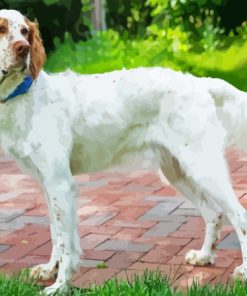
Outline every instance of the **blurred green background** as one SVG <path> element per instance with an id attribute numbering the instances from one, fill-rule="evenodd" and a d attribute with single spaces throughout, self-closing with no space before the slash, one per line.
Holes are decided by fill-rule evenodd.
<path id="1" fill-rule="evenodd" d="M 247 0 L 93 0 L 28 0 L 24 1 L 4 0 L 0 2 L 0 8 L 10 8 L 19 10 L 31 20 L 37 18 L 48 55 L 48 59 L 45 67 L 47 71 L 53 72 L 60 71 L 70 68 L 81 73 L 97 73 L 124 68 L 131 68 L 139 66 L 163 66 L 193 73 L 202 76 L 220 77 L 232 83 L 241 89 L 247 90 Z"/>

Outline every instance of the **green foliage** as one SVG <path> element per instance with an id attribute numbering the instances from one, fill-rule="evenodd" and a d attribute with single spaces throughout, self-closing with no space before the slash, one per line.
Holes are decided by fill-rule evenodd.
<path id="1" fill-rule="evenodd" d="M 58 3 L 61 1 L 59 0 L 43 0 L 45 4 L 49 5 Z"/>
<path id="2" fill-rule="evenodd" d="M 166 39 L 157 40 L 152 37 L 145 39 L 146 40 L 140 39 L 134 40 L 121 38 L 119 33 L 111 30 L 108 31 L 96 33 L 91 39 L 75 43 L 68 34 L 64 43 L 60 43 L 60 41 L 56 39 L 56 50 L 50 54 L 46 66 L 47 71 L 56 72 L 70 68 L 79 73 L 102 73 L 108 71 L 125 68 L 131 68 L 141 66 L 146 66 L 169 65 L 169 61 L 173 55 L 172 50 L 173 43 L 170 43 L 170 46 L 166 47 Z M 180 55 L 178 51 L 176 55 Z"/>
<path id="3" fill-rule="evenodd" d="M 36 295 L 40 288 L 29 278 L 27 269 L 23 271 L 23 272 L 18 275 L 15 275 L 11 278 L 9 278 L 3 274 L 0 274 L 0 295 L 9 296 L 16 296 L 14 295 L 23 296 L 27 296 Z"/>
<path id="4" fill-rule="evenodd" d="M 221 16 L 231 14 L 231 18 L 225 18 L 230 22 L 233 18 L 240 25 L 242 21 L 242 16 L 239 16 L 239 22 L 237 15 L 243 11 L 245 7 L 242 0 L 237 0 L 232 13 L 232 5 L 227 5 L 234 0 L 126 0 L 105 0 L 106 4 L 106 20 L 108 28 L 118 32 L 123 39 L 143 39 L 151 36 L 157 39 L 165 38 L 164 44 L 175 51 L 179 50 L 186 51 L 190 49 L 201 52 L 205 50 L 210 51 L 224 47 L 229 44 L 225 42 L 224 37 L 225 31 Z M 32 20 L 35 18 L 39 21 L 42 34 L 46 48 L 48 52 L 54 49 L 54 39 L 58 38 L 64 42 L 64 34 L 68 31 L 74 41 L 84 40 L 90 38 L 93 33 L 93 28 L 90 15 L 92 7 L 93 0 L 26 0 L 27 1 L 2 0 L 0 3 L 0 8 L 10 8 L 19 10 L 26 15 Z M 236 30 L 236 26 L 229 24 L 228 29 Z M 241 32 L 244 33 L 244 27 Z M 232 41 L 229 38 L 227 42 Z"/>
<path id="5" fill-rule="evenodd" d="M 102 263 L 98 263 L 96 266 L 96 268 L 101 269 L 103 269 L 108 268 L 107 264 L 104 262 L 100 262 Z"/>
<path id="6" fill-rule="evenodd" d="M 181 49 L 187 51 L 190 49 L 201 52 L 205 50 L 210 51 L 221 48 L 225 46 L 224 37 L 225 31 L 221 24 L 220 12 L 218 11 L 226 2 L 226 0 L 140 0 L 129 1 L 127 0 L 113 1 L 108 0 L 108 6 L 107 21 L 108 25 L 123 34 L 124 32 L 131 38 L 144 38 L 151 36 L 159 39 L 164 38 L 166 45 L 176 51 Z"/>
<path id="7" fill-rule="evenodd" d="M 110 1 L 112 0 L 106 0 L 107 5 L 106 6 L 107 11 L 106 15 L 106 19 L 108 27 L 118 31 L 122 33 L 123 32 L 127 32 L 129 36 L 137 36 L 141 37 L 145 34 L 146 30 L 146 26 L 148 26 L 151 22 L 151 14 L 150 16 L 151 8 L 146 4 L 146 0 L 116 0 Z"/>
<path id="8" fill-rule="evenodd" d="M 158 41 L 162 43 L 164 48 L 169 52 L 173 52 L 174 54 L 178 52 L 187 52 L 191 47 L 191 45 L 189 39 L 189 34 L 183 31 L 182 27 L 181 26 L 162 28 L 155 24 L 153 24 L 148 27 L 148 32 L 149 36 L 154 36 Z"/>

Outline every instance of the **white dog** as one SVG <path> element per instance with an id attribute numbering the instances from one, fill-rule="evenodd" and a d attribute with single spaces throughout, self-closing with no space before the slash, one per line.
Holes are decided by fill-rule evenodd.
<path id="1" fill-rule="evenodd" d="M 1 145 L 5 152 L 11 154 L 21 166 L 25 168 L 40 181 L 44 188 L 50 215 L 53 249 L 49 263 L 32 268 L 32 276 L 47 279 L 57 273 L 56 283 L 44 290 L 48 295 L 60 289 L 64 289 L 78 265 L 81 252 L 77 228 L 75 200 L 76 196 L 75 184 L 72 174 L 93 172 L 123 161 L 139 153 L 145 156 L 155 158 L 162 172 L 173 185 L 178 190 L 198 207 L 206 223 L 206 232 L 204 244 L 200 250 L 190 250 L 186 256 L 186 262 L 196 265 L 203 265 L 213 263 L 215 246 L 220 232 L 222 214 L 227 215 L 235 229 L 240 240 L 243 257 L 243 264 L 235 269 L 235 276 L 247 279 L 247 215 L 245 210 L 240 204 L 233 191 L 223 150 L 232 143 L 243 149 L 247 148 L 247 95 L 220 79 L 200 78 L 166 69 L 158 68 L 126 70 L 97 75 L 78 75 L 69 71 L 51 76 L 41 70 L 46 57 L 36 26 L 18 12 L 11 10 L 0 10 L 0 115 Z"/>

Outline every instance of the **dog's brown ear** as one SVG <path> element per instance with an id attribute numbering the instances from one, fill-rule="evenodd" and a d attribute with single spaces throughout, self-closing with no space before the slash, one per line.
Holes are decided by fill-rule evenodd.
<path id="1" fill-rule="evenodd" d="M 45 50 L 43 44 L 38 27 L 38 25 L 36 22 L 32 22 L 27 19 L 26 18 L 26 22 L 29 28 L 29 33 L 28 40 L 30 44 L 30 65 L 29 67 L 30 73 L 33 79 L 36 79 L 41 69 L 45 62 L 46 58 Z"/>

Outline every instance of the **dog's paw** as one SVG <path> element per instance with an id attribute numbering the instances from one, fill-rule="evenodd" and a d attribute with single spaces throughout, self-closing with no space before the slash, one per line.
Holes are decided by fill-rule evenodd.
<path id="1" fill-rule="evenodd" d="M 245 281 L 247 278 L 247 266 L 244 266 L 243 264 L 235 268 L 233 274 L 234 278 L 239 280 L 241 281 Z"/>
<path id="2" fill-rule="evenodd" d="M 203 266 L 209 264 L 213 264 L 215 259 L 216 255 L 212 253 L 205 253 L 204 251 L 200 250 L 191 250 L 189 251 L 188 251 L 185 257 L 185 260 L 188 264 L 193 265 Z"/>
<path id="3" fill-rule="evenodd" d="M 42 280 L 46 280 L 54 278 L 57 274 L 58 270 L 58 266 L 56 265 L 51 266 L 49 263 L 47 264 L 41 264 L 33 267 L 30 271 L 30 276 L 35 279 Z"/>
<path id="4" fill-rule="evenodd" d="M 55 295 L 57 293 L 61 293 L 61 295 L 67 295 L 69 291 L 69 288 L 67 284 L 63 283 L 55 282 L 54 284 L 45 288 L 42 293 L 44 294 L 42 295 Z"/>

